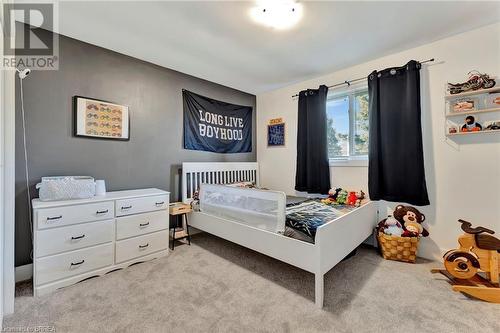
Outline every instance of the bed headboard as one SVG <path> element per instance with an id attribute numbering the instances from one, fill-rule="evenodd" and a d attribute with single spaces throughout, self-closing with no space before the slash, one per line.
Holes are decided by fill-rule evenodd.
<path id="1" fill-rule="evenodd" d="M 204 183 L 213 184 L 228 184 L 243 181 L 252 181 L 259 187 L 259 171 L 257 162 L 187 162 L 182 164 L 182 202 L 189 202 L 193 195 L 199 188 L 200 184 Z"/>

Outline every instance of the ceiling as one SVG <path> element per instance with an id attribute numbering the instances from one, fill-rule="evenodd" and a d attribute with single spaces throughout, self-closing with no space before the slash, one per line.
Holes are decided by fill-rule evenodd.
<path id="1" fill-rule="evenodd" d="M 275 30 L 255 24 L 249 17 L 249 10 L 256 2 L 193 1 L 189 2 L 104 2 L 73 1 L 59 3 L 59 30 L 62 34 L 182 72 L 251 93 L 258 93 L 287 85 L 386 55 L 414 47 L 455 34 L 500 21 L 500 2 L 316 2 L 302 1 L 304 14 L 302 20 L 292 29 L 283 31 Z"/>

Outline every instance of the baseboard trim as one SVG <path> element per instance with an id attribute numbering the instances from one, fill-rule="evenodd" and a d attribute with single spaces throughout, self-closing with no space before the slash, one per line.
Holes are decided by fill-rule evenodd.
<path id="1" fill-rule="evenodd" d="M 24 265 L 15 267 L 15 283 L 28 280 L 32 279 L 33 275 L 33 264 L 28 264 Z"/>

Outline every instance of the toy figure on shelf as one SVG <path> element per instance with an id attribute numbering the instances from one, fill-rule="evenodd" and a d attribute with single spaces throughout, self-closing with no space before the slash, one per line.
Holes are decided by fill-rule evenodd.
<path id="1" fill-rule="evenodd" d="M 484 73 L 480 73 L 479 71 L 475 70 L 468 73 L 469 78 L 466 82 L 462 83 L 453 84 L 448 82 L 448 89 L 451 95 L 465 92 L 471 90 L 486 89 L 494 87 L 496 83 L 495 80 L 490 78 L 488 74 Z"/>
<path id="2" fill-rule="evenodd" d="M 478 227 L 472 228 L 471 223 L 460 219 L 461 228 L 465 233 L 458 238 L 459 248 L 448 251 L 443 257 L 444 261 L 445 270 L 439 269 L 434 269 L 430 271 L 433 273 L 441 273 L 449 279 L 454 291 L 458 291 L 487 302 L 500 303 L 499 273 L 500 269 L 500 239 L 493 236 L 494 231 L 483 227 Z"/>
<path id="3" fill-rule="evenodd" d="M 461 127 L 461 131 L 464 132 L 470 132 L 481 131 L 482 129 L 482 125 L 477 122 L 476 122 L 474 117 L 472 116 L 467 116 L 465 120 L 465 124 Z"/>
<path id="4" fill-rule="evenodd" d="M 485 122 L 485 130 L 500 130 L 500 121 L 487 121 L 489 122 Z"/>

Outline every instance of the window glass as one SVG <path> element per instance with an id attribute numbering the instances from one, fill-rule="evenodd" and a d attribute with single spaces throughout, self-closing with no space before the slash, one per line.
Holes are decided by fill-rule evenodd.
<path id="1" fill-rule="evenodd" d="M 349 130 L 350 126 L 349 117 L 349 96 L 342 96 L 344 97 L 329 99 L 327 102 L 327 126 L 328 152 L 329 158 L 345 157 L 349 156 Z"/>
<path id="2" fill-rule="evenodd" d="M 368 127 L 369 123 L 368 110 L 368 94 L 365 90 L 365 92 L 359 93 L 355 95 L 354 104 L 354 114 L 355 112 L 353 131 L 354 129 L 353 137 L 354 135 L 353 155 L 368 155 L 368 134 L 369 136 Z"/>
<path id="3" fill-rule="evenodd" d="M 369 125 L 368 100 L 368 94 L 367 89 L 358 89 L 341 94 L 328 96 L 327 105 L 327 124 L 328 154 L 330 159 L 343 159 L 351 157 L 362 157 L 367 156 L 368 152 Z"/>

